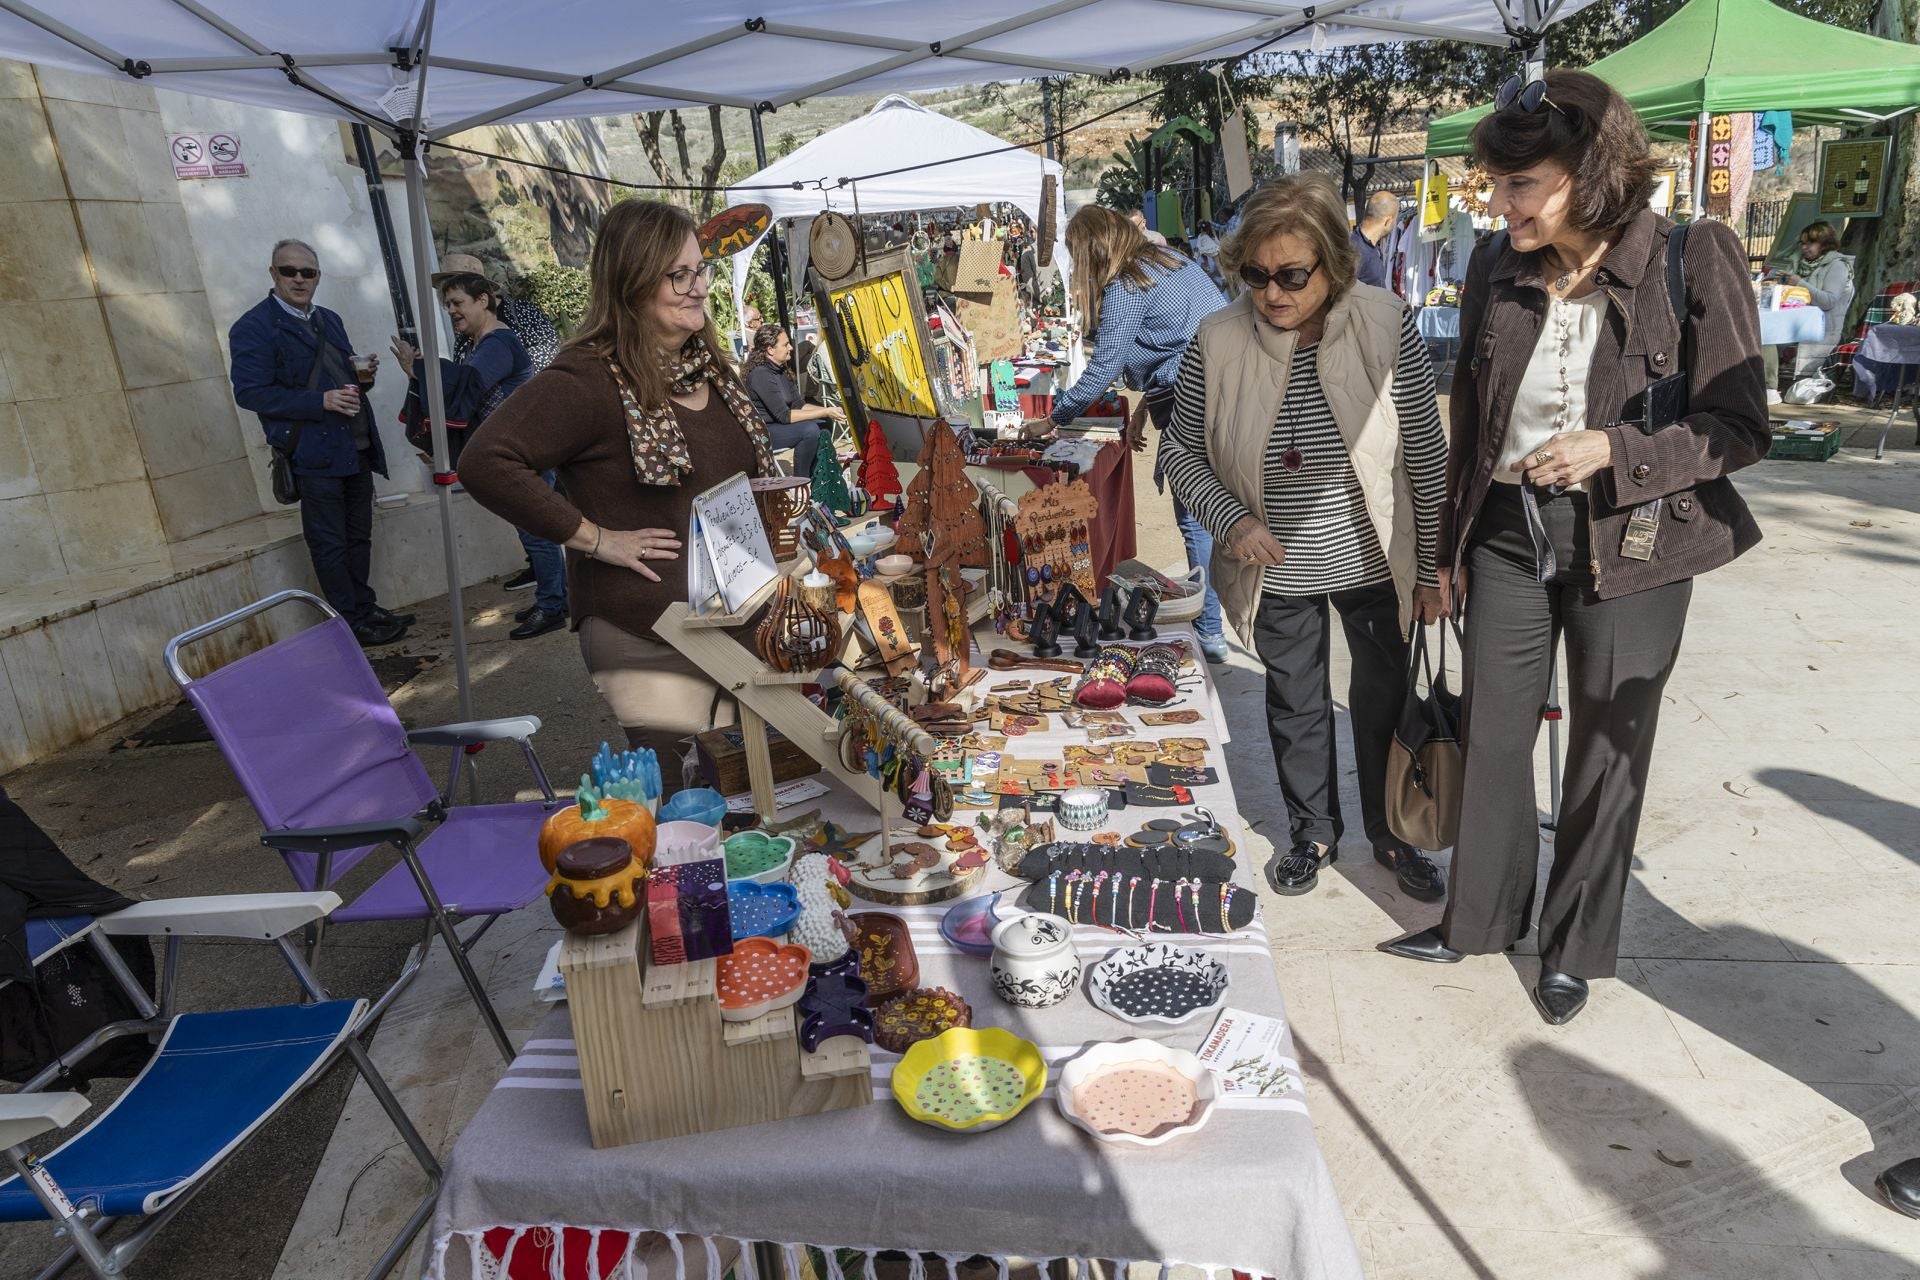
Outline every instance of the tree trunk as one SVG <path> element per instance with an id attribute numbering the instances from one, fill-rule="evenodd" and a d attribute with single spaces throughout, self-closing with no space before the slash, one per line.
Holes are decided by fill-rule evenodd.
<path id="1" fill-rule="evenodd" d="M 721 193 L 715 188 L 727 155 L 720 105 L 708 105 L 711 141 L 709 155 L 702 169 L 701 182 L 702 190 L 696 193 L 695 204 L 702 222 L 715 214 Z"/>
<path id="2" fill-rule="evenodd" d="M 1913 148 L 1920 142 L 1914 115 L 1910 114 L 1873 132 L 1893 134 L 1886 211 L 1881 218 L 1856 220 L 1849 229 L 1842 249 L 1855 254 L 1854 276 L 1856 293 L 1848 319 L 1848 331 L 1862 319 L 1878 291 L 1889 282 L 1920 278 L 1920 171 L 1912 163 Z M 1920 33 L 1920 0 L 1883 0 L 1871 24 L 1872 34 L 1888 39 L 1912 43 Z"/>
<path id="3" fill-rule="evenodd" d="M 691 185 L 693 171 L 689 153 L 686 128 L 681 112 L 677 109 L 671 109 L 669 117 L 675 140 L 680 174 L 679 180 L 682 184 Z"/>
<path id="4" fill-rule="evenodd" d="M 665 111 L 655 110 L 642 114 L 636 113 L 633 118 L 644 152 L 660 183 L 669 187 L 678 187 L 678 181 L 667 165 L 661 150 L 660 137 Z"/>

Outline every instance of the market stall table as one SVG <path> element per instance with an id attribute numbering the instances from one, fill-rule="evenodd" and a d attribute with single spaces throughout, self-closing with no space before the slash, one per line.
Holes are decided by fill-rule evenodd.
<path id="1" fill-rule="evenodd" d="M 986 958 L 959 953 L 941 934 L 939 921 L 951 902 L 922 907 L 886 907 L 908 920 L 923 985 L 948 987 L 973 1004 L 976 1026 L 1002 1026 L 1039 1044 L 1051 1068 L 1048 1094 L 1013 1121 L 989 1133 L 959 1136 L 915 1123 L 890 1100 L 889 1075 L 898 1056 L 873 1049 L 872 1105 L 763 1125 L 599 1150 L 592 1149 L 570 1014 L 562 1005 L 547 1017 L 455 1144 L 437 1211 L 429 1275 L 460 1277 L 492 1275 L 495 1258 L 511 1243 L 526 1274 L 547 1276 L 545 1250 L 563 1240 L 571 1263 L 597 1245 L 607 1275 L 624 1247 L 617 1232 L 668 1234 L 679 1280 L 707 1254 L 706 1241 L 772 1242 L 780 1251 L 760 1250 L 761 1266 L 781 1255 L 791 1275 L 804 1245 L 828 1250 L 830 1280 L 840 1280 L 845 1250 L 930 1255 L 933 1277 L 977 1254 L 1002 1260 L 1099 1259 L 1185 1265 L 1301 1280 L 1358 1280 L 1362 1271 L 1309 1119 L 1289 1027 L 1284 1050 L 1289 1079 L 1272 1093 L 1223 1097 L 1211 1121 L 1197 1132 L 1152 1149 L 1122 1149 L 1093 1141 L 1059 1113 L 1053 1091 L 1060 1064 L 1091 1042 L 1143 1037 L 1194 1050 L 1212 1024 L 1208 1013 L 1176 1026 L 1130 1024 L 1094 1008 L 1082 989 L 1049 1010 L 1020 1011 L 993 995 Z M 1232 975 L 1227 1005 L 1274 1017 L 1285 1015 L 1265 922 L 1257 913 L 1249 927 L 1225 936 L 1154 935 L 1216 956 Z M 1201 736 L 1221 782 L 1195 789 L 1195 801 L 1214 811 L 1239 849 L 1234 879 L 1242 891 L 1254 891 L 1258 871 L 1227 777 L 1218 707 L 1203 661 L 1194 665 L 1202 685 L 1180 703 L 1201 712 L 1202 722 L 1173 729 L 1140 728 L 1140 737 Z M 865 832 L 880 822 L 869 806 L 838 785 L 823 802 L 826 817 Z M 1019 757 L 1047 758 L 1085 737 L 1056 718 L 1054 731 L 1017 739 Z M 1073 933 L 1084 966 L 1132 940 L 1082 924 Z M 1127 808 L 1113 816 L 1119 830 L 1188 810 Z M 988 892 L 1022 885 L 990 866 Z M 976 644 L 1005 643 L 984 628 Z"/>
<path id="2" fill-rule="evenodd" d="M 1825 332 L 1825 312 L 1816 307 L 1763 308 L 1758 309 L 1761 346 L 1778 346 L 1821 342 Z"/>
<path id="3" fill-rule="evenodd" d="M 1920 384 L 1920 327 L 1887 323 L 1871 327 L 1855 354 L 1853 365 L 1855 396 L 1870 403 L 1883 393 L 1892 392 L 1892 404 L 1876 447 L 1876 458 L 1883 457 L 1887 438 L 1901 407 L 1903 394 L 1912 409 L 1916 384 Z M 1920 409 L 1915 409 L 1916 421 L 1920 424 Z"/>

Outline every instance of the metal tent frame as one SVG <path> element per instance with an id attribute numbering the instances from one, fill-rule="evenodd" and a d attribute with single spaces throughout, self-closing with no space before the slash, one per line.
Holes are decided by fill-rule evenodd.
<path id="1" fill-rule="evenodd" d="M 697 104 L 732 106 L 760 114 L 832 92 L 981 83 L 1000 72 L 1125 78 L 1175 63 L 1236 58 L 1310 31 L 1314 49 L 1337 43 L 1448 39 L 1521 50 L 1537 58 L 1546 27 L 1593 0 L 1483 0 L 1491 20 L 1482 25 L 1425 23 L 1379 14 L 1379 0 L 1329 0 L 1309 6 L 1260 0 L 1056 0 L 935 40 L 875 34 L 876 14 L 869 3 L 781 5 L 843 20 L 844 25 L 812 25 L 757 16 L 738 21 L 715 16 L 713 30 L 590 73 L 433 55 L 437 0 L 393 0 L 403 38 L 388 48 L 358 52 L 281 50 L 215 11 L 217 0 L 144 0 L 122 6 L 172 18 L 184 14 L 236 47 L 236 53 L 189 57 L 140 57 L 72 25 L 108 16 L 109 0 L 63 0 L 58 18 L 25 0 L 0 0 L 0 13 L 18 21 L 0 24 L 0 56 L 47 62 L 50 52 L 38 36 L 53 36 L 69 67 L 141 80 L 187 75 L 238 76 L 231 84 L 194 82 L 190 91 L 267 105 L 250 75 L 273 71 L 313 97 L 313 114 L 347 118 L 392 139 L 403 161 L 422 354 L 430 369 L 440 359 L 440 332 L 423 301 L 431 296 L 432 245 L 425 200 L 424 152 L 433 143 L 481 126 Z M 700 87 L 698 68 L 682 68 L 685 83 L 673 83 L 676 64 L 718 48 L 766 38 L 797 41 L 846 55 L 883 55 L 817 80 L 757 97 Z M 1044 36 L 1046 24 L 1108 5 L 1167 10 L 1165 25 L 1128 24 L 1141 46 L 1133 58 L 1113 66 L 988 44 L 1021 33 Z M 458 544 L 453 527 L 444 399 L 439 377 L 425 378 L 449 595 L 461 719 L 472 718 Z M 430 68 L 542 87 L 439 125 L 425 112 Z M 649 37 L 643 15 L 629 13 L 628 35 L 600 29 L 580 33 L 580 61 L 627 40 L 644 46 Z M 394 82 L 378 96 L 333 85 L 317 71 L 386 68 Z M 1249 21 L 1193 41 L 1194 25 L 1201 14 L 1245 16 Z M 903 86 L 887 77 L 936 62 L 940 68 Z M 635 100 L 617 107 L 586 95 L 617 94 Z"/>

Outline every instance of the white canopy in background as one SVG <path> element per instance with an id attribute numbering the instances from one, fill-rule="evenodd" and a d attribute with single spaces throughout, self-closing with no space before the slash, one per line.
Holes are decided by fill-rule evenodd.
<path id="1" fill-rule="evenodd" d="M 1062 166 L 1024 149 L 1008 149 L 1009 143 L 979 128 L 937 113 L 901 95 L 888 95 L 863 116 L 819 136 L 728 190 L 728 204 L 760 202 L 770 206 L 774 219 L 807 219 L 829 208 L 844 213 L 880 214 L 1008 202 L 1039 226 L 1042 178 L 1049 173 L 1062 180 Z M 1063 181 L 1056 181 L 1054 263 L 1067 270 Z M 732 258 L 736 306 L 743 295 L 752 253 L 739 253 Z M 907 172 L 868 178 L 840 187 L 837 180 L 891 168 L 909 168 Z M 796 259 L 804 249 L 804 223 L 794 236 Z M 929 168 L 910 168 L 941 160 L 954 161 Z"/>
<path id="2" fill-rule="evenodd" d="M 430 297 L 431 249 L 421 159 L 416 147 L 483 124 L 554 120 L 707 102 L 766 111 L 816 96 L 949 87 L 1050 74 L 1139 74 L 1163 65 L 1222 59 L 1257 49 L 1318 48 L 1396 40 L 1440 38 L 1531 46 L 1549 24 L 1594 0 L 1325 0 L 1310 7 L 1264 0 L 977 0 L 950 6 L 918 0 L 330 0 L 319 6 L 286 0 L 0 0 L 0 56 L 93 74 L 141 78 L 155 87 L 319 116 L 360 120 L 399 140 L 406 172 L 416 298 Z M 471 718 L 457 545 L 445 485 L 438 487 L 462 718 Z M 444 403 L 439 379 L 426 379 L 437 472 L 448 472 Z M 915 156 L 875 155 L 847 172 L 810 175 L 830 182 L 913 163 Z M 437 325 L 420 327 L 429 364 L 439 356 Z"/>

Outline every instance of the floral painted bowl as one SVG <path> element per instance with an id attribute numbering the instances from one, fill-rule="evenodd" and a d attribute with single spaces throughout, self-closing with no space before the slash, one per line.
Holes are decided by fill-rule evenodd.
<path id="1" fill-rule="evenodd" d="M 732 937 L 736 942 L 751 937 L 779 937 L 792 928 L 801 911 L 797 889 L 787 883 L 763 884 L 745 880 L 728 881 L 727 894 Z"/>
<path id="2" fill-rule="evenodd" d="M 773 884 L 787 879 L 797 846 L 792 838 L 773 835 L 763 831 L 751 830 L 738 833 L 726 839 L 724 843 L 727 876 L 730 881 L 750 881 L 761 884 Z"/>
<path id="3" fill-rule="evenodd" d="M 1178 1024 L 1222 1005 L 1231 982 L 1224 964 L 1206 953 L 1159 943 L 1150 943 L 1116 950 L 1090 968 L 1087 993 L 1095 1006 L 1120 1019 L 1139 1024 L 1153 1023 Z"/>
<path id="4" fill-rule="evenodd" d="M 1093 1044 L 1062 1066 L 1057 1094 L 1058 1107 L 1065 1118 L 1101 1142 L 1154 1147 L 1206 1125 L 1218 1099 L 1218 1085 L 1212 1072 L 1190 1051 L 1142 1039 Z"/>
<path id="5" fill-rule="evenodd" d="M 810 952 L 804 947 L 756 937 L 736 942 L 731 953 L 717 958 L 716 987 L 722 1021 L 745 1022 L 798 1002 L 804 993 L 809 979 Z"/>
<path id="6" fill-rule="evenodd" d="M 1049 1071 L 1038 1046 L 1001 1028 L 955 1028 L 910 1047 L 892 1071 L 891 1088 L 896 1101 L 911 1118 L 924 1124 L 956 1132 L 975 1133 L 988 1131 L 1009 1121 L 1045 1091 Z"/>

